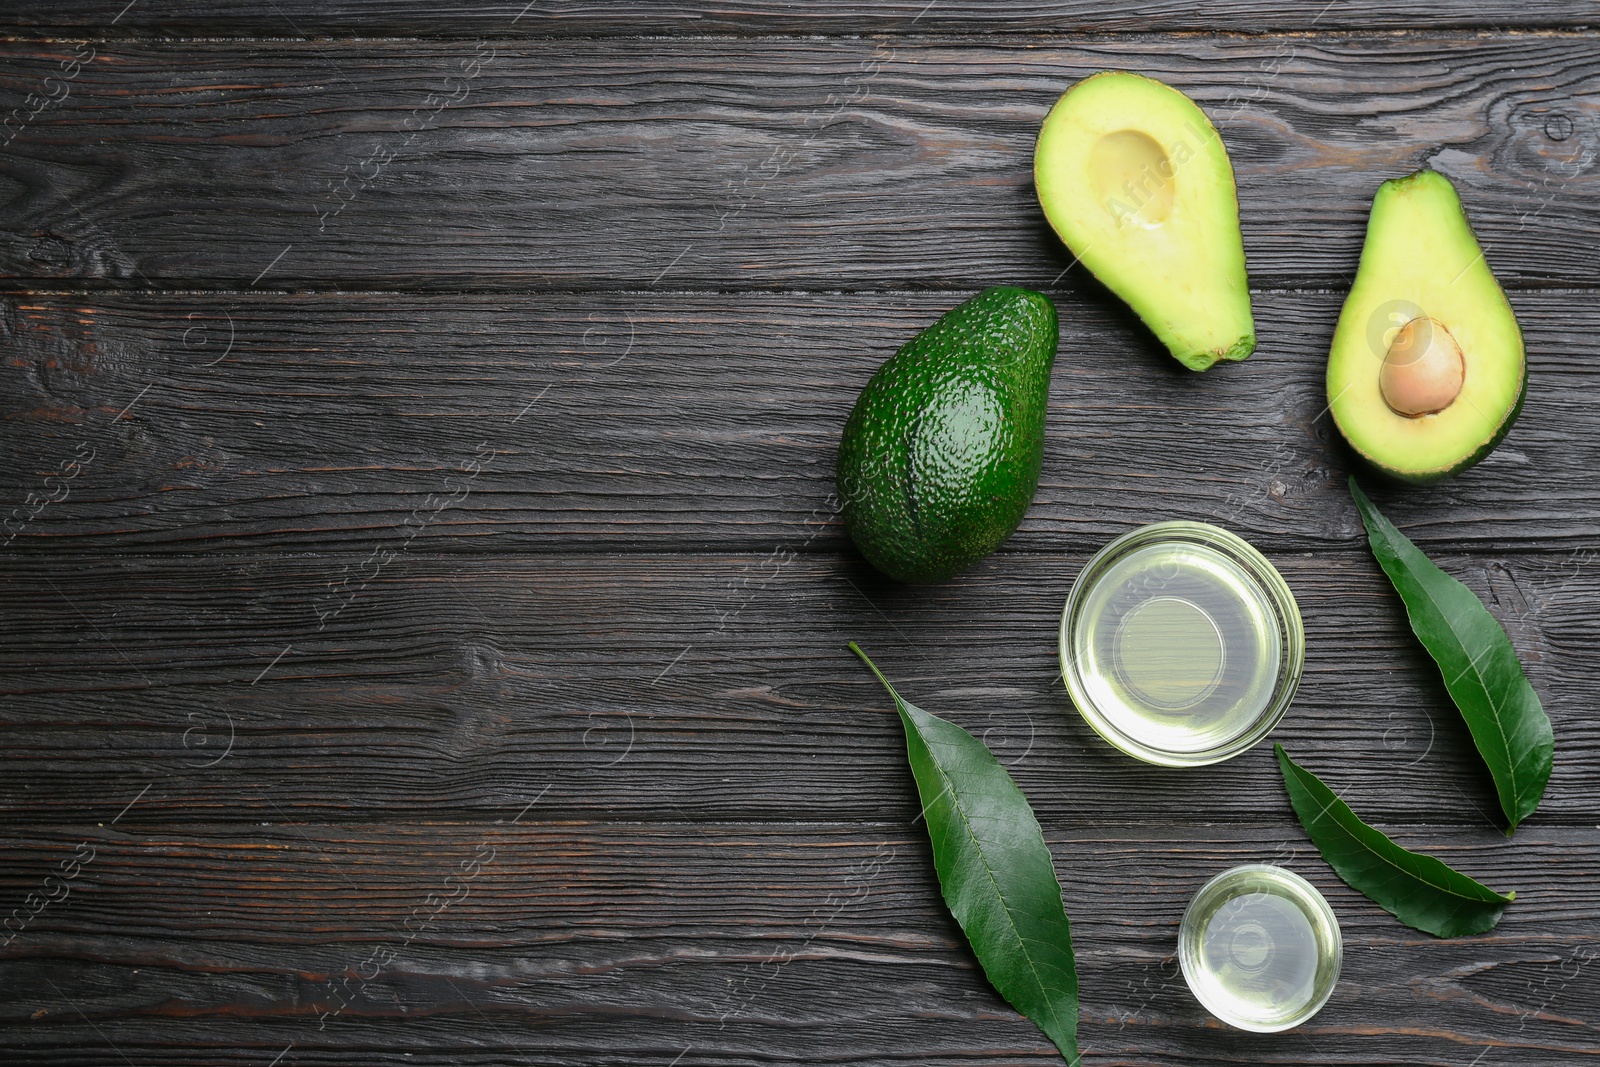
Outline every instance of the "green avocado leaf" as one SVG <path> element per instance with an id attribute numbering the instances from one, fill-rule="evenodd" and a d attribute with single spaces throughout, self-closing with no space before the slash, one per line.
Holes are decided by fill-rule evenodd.
<path id="1" fill-rule="evenodd" d="M 1351 477 L 1349 485 L 1367 531 L 1373 553 L 1404 602 L 1413 632 L 1440 668 L 1448 692 L 1456 704 L 1495 783 L 1502 809 L 1508 821 L 1507 837 L 1538 807 L 1551 773 L 1554 744 L 1552 726 L 1503 628 L 1471 590 L 1436 566 L 1377 510 Z"/>
<path id="2" fill-rule="evenodd" d="M 1340 878 L 1407 925 L 1442 938 L 1482 933 L 1494 927 L 1516 894 L 1496 892 L 1432 857 L 1410 852 L 1362 820 L 1316 776 L 1291 760 L 1280 743 L 1274 746 L 1293 810 L 1314 844 Z"/>
<path id="3" fill-rule="evenodd" d="M 1038 823 L 1023 793 L 986 746 L 966 731 L 903 700 L 863 651 L 852 642 L 849 646 L 875 674 L 893 698 L 905 731 L 909 762 L 918 787 L 943 896 L 994 988 L 1054 1042 L 1067 1062 L 1075 1067 L 1082 1063 L 1077 1045 L 1078 985 L 1069 924 L 1052 860 Z"/>

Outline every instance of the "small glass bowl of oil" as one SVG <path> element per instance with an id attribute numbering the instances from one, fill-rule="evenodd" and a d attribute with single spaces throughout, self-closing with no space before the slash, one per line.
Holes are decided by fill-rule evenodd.
<path id="1" fill-rule="evenodd" d="M 1182 919 L 1179 935 L 1179 962 L 1187 984 L 1203 1006 L 1225 1023 L 1253 1032 L 1278 1032 L 1304 1023 L 1325 1005 L 1336 983 L 1342 962 L 1342 939 L 1337 921 L 1327 902 L 1315 888 L 1295 873 L 1272 865 L 1252 864 L 1235 867 L 1211 879 L 1193 898 Z"/>
<path id="2" fill-rule="evenodd" d="M 1110 542 L 1089 560 L 1068 595 L 1060 627 L 1060 650 L 1065 686 L 1085 721 L 1111 745 L 1143 761 L 1168 766 L 1196 766 L 1220 762 L 1252 747 L 1278 724 L 1293 698 L 1304 662 L 1304 632 L 1295 598 L 1274 566 L 1247 542 L 1220 527 L 1198 522 L 1173 521 L 1148 525 Z"/>

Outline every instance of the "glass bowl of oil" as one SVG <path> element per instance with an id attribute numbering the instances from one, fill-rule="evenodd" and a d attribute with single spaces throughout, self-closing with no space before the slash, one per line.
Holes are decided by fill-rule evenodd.
<path id="1" fill-rule="evenodd" d="M 1262 863 L 1235 867 L 1213 878 L 1195 894 L 1182 919 L 1179 936 L 1179 963 L 1187 983 L 1200 1004 L 1228 1025 L 1255 1032 L 1275 1032 L 1295 1027 L 1317 1014 L 1332 994 L 1342 963 L 1342 938 L 1336 918 L 1323 896 L 1301 877 L 1286 869 Z"/>
<path id="2" fill-rule="evenodd" d="M 1069 593 L 1059 631 L 1064 684 L 1082 716 L 1101 737 L 1123 752 L 1150 763 L 1182 767 L 1216 763 L 1243 752 L 1264 738 L 1278 724 L 1292 700 L 1304 665 L 1304 632 L 1293 593 L 1273 565 L 1246 541 L 1219 527 L 1199 522 L 1173 521 L 1148 525 L 1111 541 L 1088 561 Z"/>

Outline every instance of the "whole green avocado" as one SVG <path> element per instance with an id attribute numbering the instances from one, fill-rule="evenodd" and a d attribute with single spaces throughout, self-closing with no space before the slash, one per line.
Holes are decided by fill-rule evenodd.
<path id="1" fill-rule="evenodd" d="M 1041 470 L 1049 381 L 1059 341 L 1058 317 L 1048 297 L 1017 287 L 993 287 L 951 310 L 907 343 L 875 373 L 858 398 L 845 426 L 837 466 L 838 492 L 845 526 L 865 558 L 886 575 L 904 582 L 919 583 L 945 580 L 995 550 L 1018 526 L 1033 498 Z"/>

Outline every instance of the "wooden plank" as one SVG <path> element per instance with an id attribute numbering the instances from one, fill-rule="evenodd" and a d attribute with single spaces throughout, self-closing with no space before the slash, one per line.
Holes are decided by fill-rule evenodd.
<path id="1" fill-rule="evenodd" d="M 274 803 L 316 819 L 491 814 L 547 788 L 546 818 L 907 819 L 917 814 L 899 725 L 882 690 L 844 645 L 858 640 L 911 700 L 984 736 L 1050 820 L 1073 827 L 1118 820 L 1290 818 L 1269 746 L 1200 772 L 1152 768 L 1111 750 L 1077 717 L 1058 680 L 1057 622 L 1069 585 L 1096 544 L 1074 539 L 1054 552 L 997 556 L 945 585 L 911 590 L 876 578 L 860 560 L 823 555 L 439 557 L 420 548 L 388 560 L 350 555 L 92 560 L 17 557 L 6 570 L 7 639 L 0 651 L 0 750 L 8 755 L 0 796 L 7 823 L 94 821 L 147 785 L 150 791 L 124 821 L 264 817 Z M 1395 596 L 1364 549 L 1273 555 L 1297 597 L 1307 626 L 1307 668 L 1296 703 L 1274 736 L 1371 819 L 1498 826 L 1493 788 L 1432 664 L 1412 639 Z M 1600 639 L 1600 571 L 1590 557 L 1442 557 L 1503 619 L 1556 726 L 1556 768 L 1534 825 L 1600 823 L 1600 780 L 1587 772 L 1600 750 L 1594 647 Z"/>
<path id="2" fill-rule="evenodd" d="M 4 44 L 0 115 L 21 106 L 0 162 L 11 223 L 0 237 L 0 274 L 14 283 L 311 288 L 965 288 L 993 282 L 1048 285 L 1073 263 L 1044 222 L 1031 187 L 1031 150 L 1044 111 L 1068 85 L 1094 70 L 1123 66 L 1167 79 L 1194 95 L 1219 123 L 1237 164 L 1249 268 L 1260 287 L 1342 286 L 1353 269 L 1376 185 L 1427 163 L 1456 179 L 1495 269 L 1512 286 L 1593 285 L 1600 232 L 1600 107 L 1593 40 L 1580 34 L 1163 37 L 1084 40 L 552 39 L 503 43 L 104 41 L 85 65 L 79 46 L 13 40 Z"/>
<path id="3" fill-rule="evenodd" d="M 380 552 L 414 540 L 431 550 L 739 549 L 852 552 L 832 502 L 838 433 L 858 391 L 884 358 L 964 294 L 874 294 L 870 296 L 597 294 L 513 298 L 305 296 L 18 296 L 0 314 L 17 385 L 0 402 L 0 485 L 7 485 L 0 526 L 12 552 L 36 545 L 66 552 L 339 549 Z M 1063 324 L 1039 496 L 1008 549 L 1042 552 L 1104 540 L 1141 523 L 1170 518 L 1206 519 L 1276 550 L 1361 544 L 1362 532 L 1344 484 L 1351 459 L 1326 411 L 1321 369 L 1341 299 L 1338 294 L 1258 293 L 1261 348 L 1247 363 L 1189 375 L 1105 294 L 1056 292 Z M 1378 499 L 1412 536 L 1436 550 L 1595 549 L 1600 546 L 1600 413 L 1589 400 L 1600 388 L 1600 370 L 1588 355 L 1600 318 L 1590 293 L 1521 293 L 1516 300 L 1534 366 L 1523 418 L 1496 454 L 1465 476 L 1427 490 L 1386 490 Z"/>
<path id="4" fill-rule="evenodd" d="M 1374 0 L 1289 5 L 1253 0 L 1198 5 L 1180 0 L 1148 0 L 1111 7 L 1082 0 L 910 1 L 863 5 L 852 0 L 756 0 L 735 5 L 713 0 L 649 0 L 645 2 L 529 3 L 474 0 L 444 7 L 421 0 L 342 0 L 333 4 L 307 0 L 278 0 L 265 6 L 245 0 L 170 0 L 162 4 L 111 2 L 65 6 L 45 0 L 17 0 L 8 6 L 7 20 L 17 29 L 58 33 L 245 35 L 409 35 L 459 37 L 745 33 L 938 33 L 1233 32 L 1375 30 L 1582 28 L 1600 25 L 1600 15 L 1591 4 L 1539 0 L 1518 4 L 1495 0 L 1465 4 L 1439 0 L 1381 3 Z"/>
<path id="5" fill-rule="evenodd" d="M 1051 1046 L 987 987 L 939 899 L 919 825 L 604 826 L 511 822 L 515 807 L 482 824 L 320 825 L 270 813 L 247 827 L 186 820 L 159 828 L 60 826 L 4 837 L 16 861 L 0 872 L 3 900 L 20 900 L 75 856 L 91 856 L 67 890 L 0 951 L 0 1045 L 10 1063 L 265 1063 L 292 1046 L 283 1063 L 558 1064 L 718 1065 L 754 1062 L 987 1064 L 1053 1061 Z M 1193 822 L 1048 832 L 1072 922 L 1084 997 L 1082 1039 L 1088 1062 L 1235 1065 L 1247 1040 L 1250 1063 L 1443 1063 L 1501 1059 L 1550 1065 L 1592 1062 L 1597 984 L 1592 916 L 1600 900 L 1600 851 L 1593 828 L 1527 828 L 1512 847 L 1491 832 L 1429 826 L 1406 838 L 1519 895 L 1490 936 L 1445 942 L 1411 932 L 1336 880 L 1290 824 L 1218 827 Z M 1190 996 L 1174 962 L 1176 930 L 1185 902 L 1208 877 L 1240 862 L 1275 861 L 1303 873 L 1328 897 L 1343 927 L 1344 971 L 1332 999 L 1312 1023 L 1291 1033 L 1252 1038 L 1216 1025 Z"/>
<path id="6" fill-rule="evenodd" d="M 386 551 L 402 543 L 433 551 L 771 550 L 852 552 L 831 501 L 838 434 L 855 396 L 881 360 L 966 293 L 676 295 L 647 293 L 468 297 L 86 294 L 17 296 L 0 303 L 12 385 L 0 399 L 0 533 L 12 553 L 37 545 L 58 553 L 329 550 Z M 1046 552 L 1103 541 L 1140 523 L 1181 517 L 1224 524 L 1266 548 L 1298 549 L 1363 543 L 1344 482 L 1351 459 L 1326 413 L 1322 366 L 1342 297 L 1323 293 L 1257 293 L 1261 348 L 1249 361 L 1195 376 L 1183 370 L 1106 294 L 1056 289 L 1063 324 L 1040 492 L 1008 550 Z M 1590 354 L 1600 315 L 1590 292 L 1515 294 L 1531 355 L 1531 392 L 1518 426 L 1491 459 L 1446 485 L 1379 495 L 1394 520 L 1432 550 L 1600 549 L 1600 408 L 1600 372 Z"/>

